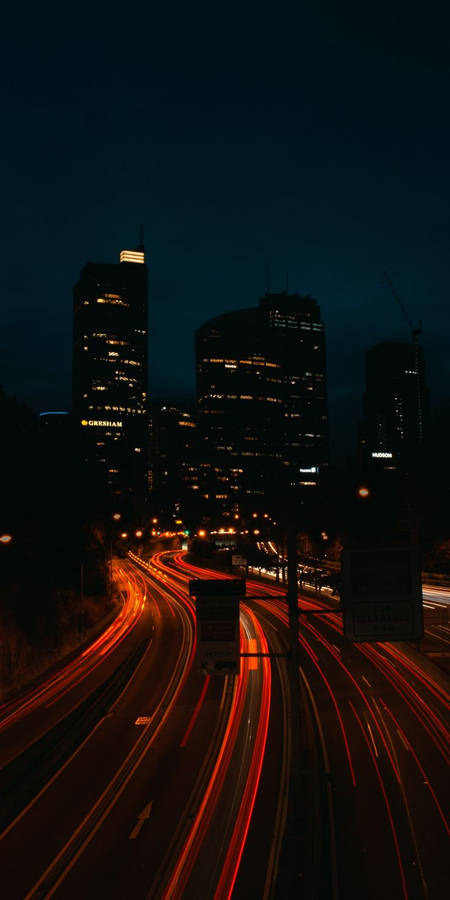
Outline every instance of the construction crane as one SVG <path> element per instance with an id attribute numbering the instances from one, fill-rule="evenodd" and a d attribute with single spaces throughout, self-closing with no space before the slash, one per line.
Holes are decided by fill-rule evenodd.
<path id="1" fill-rule="evenodd" d="M 419 345 L 418 338 L 423 332 L 422 323 L 420 322 L 415 326 L 412 321 L 407 310 L 402 301 L 388 273 L 383 271 L 384 281 L 394 298 L 411 330 L 412 343 L 414 347 L 415 373 L 417 381 L 418 420 L 418 431 L 419 441 L 423 440 L 422 394 L 421 392 L 420 373 Z"/>
<path id="2" fill-rule="evenodd" d="M 389 275 L 386 271 L 382 271 L 386 284 L 389 288 L 411 330 L 413 344 L 417 344 L 418 336 L 423 333 L 422 324 L 420 321 L 417 327 L 413 324 L 407 310 L 402 301 Z"/>

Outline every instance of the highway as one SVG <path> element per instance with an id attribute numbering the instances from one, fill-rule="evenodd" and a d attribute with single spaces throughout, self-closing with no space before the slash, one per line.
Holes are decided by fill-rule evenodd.
<path id="1" fill-rule="evenodd" d="M 249 578 L 246 601 L 241 605 L 241 652 L 273 653 L 277 658 L 243 656 L 240 677 L 204 677 L 195 668 L 195 612 L 186 587 L 190 577 L 225 577 L 191 565 L 182 553 L 165 553 L 145 561 L 130 557 L 116 570 L 123 596 L 122 610 L 103 635 L 0 714 L 6 749 L 0 759 L 0 782 L 5 786 L 29 753 L 38 773 L 49 752 L 53 763 L 22 799 L 22 809 L 4 809 L 0 837 L 3 894 L 6 898 L 93 897 L 212 900 L 302 896 L 324 898 L 442 898 L 448 889 L 448 686 L 445 674 L 429 665 L 407 645 L 349 644 L 343 637 L 339 616 L 326 600 L 300 597 L 301 733 L 298 761 L 292 756 L 290 693 L 284 654 L 287 648 L 287 611 L 282 588 Z M 299 773 L 300 803 L 293 818 L 288 802 L 289 777 L 294 770 Z M 311 617 L 307 612 L 322 605 L 324 611 Z M 35 750 L 46 739 L 46 753 Z M 55 752 L 50 741 L 64 746 Z"/>
<path id="2" fill-rule="evenodd" d="M 194 668 L 195 636 L 193 609 L 184 587 L 155 566 L 148 572 L 127 562 L 122 569 L 129 583 L 132 601 L 141 610 L 133 629 L 136 642 L 146 632 L 146 649 L 120 695 L 103 713 L 75 751 L 0 834 L 3 887 L 7 898 L 95 895 L 174 897 L 229 896 L 236 880 L 258 790 L 267 737 L 271 695 L 271 662 L 244 659 L 240 678 L 205 679 Z M 253 612 L 243 612 L 241 624 L 242 647 L 253 646 L 266 650 L 266 638 Z M 258 896 L 264 894 L 265 869 L 260 876 L 250 875 Z M 42 731 L 38 707 L 29 712 L 36 735 Z M 65 699 L 69 719 L 73 705 L 70 685 L 66 684 Z M 1 770 L 6 781 L 10 765 L 20 758 L 20 753 Z M 41 704 L 41 718 L 46 721 L 46 704 Z M 277 814 L 277 796 L 270 805 Z M 24 867 L 23 848 L 27 848 L 27 863 Z M 54 673 L 55 688 L 61 674 Z M 271 826 L 267 828 L 270 852 Z"/>
<path id="3" fill-rule="evenodd" d="M 300 601 L 301 676 L 315 723 L 315 741 L 321 756 L 322 812 L 322 832 L 328 827 L 328 838 L 317 851 L 315 885 L 320 884 L 324 861 L 331 866 L 329 883 L 320 885 L 325 896 L 384 898 L 440 898 L 448 892 L 448 840 L 450 833 L 446 814 L 449 808 L 449 782 L 448 681 L 443 673 L 424 665 L 422 657 L 406 644 L 350 644 L 343 638 L 340 616 L 335 611 L 313 616 L 304 615 L 314 607 L 330 604 L 303 596 Z M 264 631 L 287 629 L 287 612 L 280 588 L 249 581 L 248 593 L 280 595 L 280 599 L 259 599 L 249 603 L 264 625 Z"/>

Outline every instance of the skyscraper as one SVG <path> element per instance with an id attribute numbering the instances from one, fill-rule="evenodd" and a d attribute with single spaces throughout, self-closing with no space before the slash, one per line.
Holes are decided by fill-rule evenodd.
<path id="1" fill-rule="evenodd" d="M 196 342 L 200 488 L 202 497 L 229 514 L 240 507 L 263 504 L 269 485 L 273 487 L 281 478 L 292 486 L 311 490 L 317 483 L 320 469 L 328 463 L 328 448 L 325 345 L 324 327 L 317 304 L 311 297 L 284 293 L 268 293 L 260 299 L 259 307 L 224 314 L 207 322 L 197 331 Z"/>
<path id="2" fill-rule="evenodd" d="M 147 396 L 147 271 L 143 246 L 132 251 L 122 250 L 118 264 L 88 262 L 82 269 L 79 280 L 73 290 L 73 414 L 79 436 L 83 461 L 100 490 L 104 489 L 115 499 L 143 499 L 147 489 L 147 452 L 148 438 L 146 424 Z"/>
<path id="3" fill-rule="evenodd" d="M 411 343 L 388 342 L 378 344 L 369 349 L 366 356 L 366 389 L 363 400 L 364 416 L 361 441 L 364 461 L 388 468 L 407 468 L 417 460 L 422 450 L 428 419 L 428 394 L 425 384 L 424 356 L 422 347 Z"/>
<path id="4" fill-rule="evenodd" d="M 187 498 L 193 499 L 189 489 L 194 487 L 198 479 L 195 455 L 196 443 L 196 425 L 191 406 L 172 401 L 158 402 L 154 401 L 150 405 L 149 414 L 151 418 L 150 463 L 153 498 L 157 500 L 159 510 L 177 519 L 178 515 L 186 516 Z"/>

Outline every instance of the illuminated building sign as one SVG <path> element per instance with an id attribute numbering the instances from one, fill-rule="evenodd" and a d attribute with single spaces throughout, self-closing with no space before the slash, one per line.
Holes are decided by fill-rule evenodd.
<path id="1" fill-rule="evenodd" d="M 318 468 L 317 466 L 313 466 L 311 467 L 301 468 L 299 469 L 300 473 L 318 473 Z"/>
<path id="2" fill-rule="evenodd" d="M 386 452 L 376 451 L 371 453 L 372 458 L 387 458 L 391 459 L 393 457 L 393 453 L 391 452 Z"/>
<path id="3" fill-rule="evenodd" d="M 87 420 L 83 419 L 80 423 L 84 426 L 91 426 L 110 427 L 114 427 L 118 428 L 123 427 L 122 421 L 97 420 Z"/>
<path id="4" fill-rule="evenodd" d="M 142 264 L 146 263 L 145 262 L 145 256 L 144 252 L 139 251 L 122 250 L 120 253 L 120 263 L 127 262 Z"/>

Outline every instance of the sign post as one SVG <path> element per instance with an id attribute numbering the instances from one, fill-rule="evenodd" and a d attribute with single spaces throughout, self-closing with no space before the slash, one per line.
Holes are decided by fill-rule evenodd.
<path id="1" fill-rule="evenodd" d="M 238 579 L 194 579 L 189 581 L 189 593 L 195 598 L 197 631 L 197 660 L 199 671 L 204 674 L 225 676 L 230 674 L 239 675 L 240 669 L 239 601 L 245 594 L 245 578 Z"/>
<path id="2" fill-rule="evenodd" d="M 414 641 L 423 638 L 423 614 L 421 576 L 417 550 L 411 543 L 374 544 L 364 543 L 354 543 L 343 549 L 343 602 L 344 634 L 352 642 Z"/>

